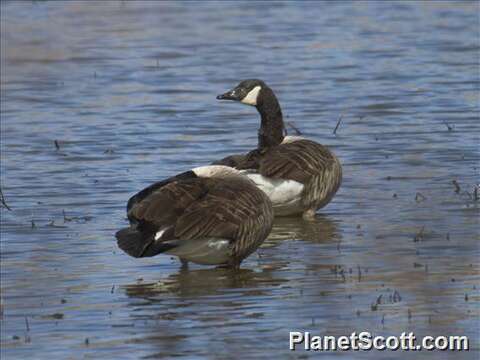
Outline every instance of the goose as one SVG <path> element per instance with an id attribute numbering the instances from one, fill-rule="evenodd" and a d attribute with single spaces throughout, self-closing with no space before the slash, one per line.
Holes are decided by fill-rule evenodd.
<path id="1" fill-rule="evenodd" d="M 261 124 L 258 133 L 258 145 L 256 149 L 245 155 L 233 155 L 212 163 L 232 167 L 242 171 L 262 190 L 268 195 L 272 202 L 275 216 L 285 216 L 302 215 L 305 220 L 314 218 L 316 211 L 329 203 L 339 188 L 342 180 L 342 169 L 339 159 L 325 146 L 299 136 L 285 136 L 285 131 L 281 109 L 278 101 L 273 91 L 264 81 L 256 79 L 243 80 L 233 89 L 217 96 L 217 100 L 228 100 L 240 102 L 247 105 L 255 106 L 261 118 Z"/>
<path id="2" fill-rule="evenodd" d="M 213 165 L 195 168 L 151 185 L 131 197 L 127 204 L 127 216 L 131 226 L 120 230 L 116 233 L 117 245 L 127 254 L 134 257 L 150 257 L 162 253 L 178 256 L 184 265 L 189 261 L 200 264 L 232 268 L 238 268 L 241 262 L 261 245 L 270 232 L 273 221 L 273 209 L 269 198 L 255 186 L 253 182 L 239 171 L 230 167 Z"/>

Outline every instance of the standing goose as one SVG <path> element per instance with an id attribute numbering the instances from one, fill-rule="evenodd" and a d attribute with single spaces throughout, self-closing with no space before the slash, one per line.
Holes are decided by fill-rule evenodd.
<path id="1" fill-rule="evenodd" d="M 339 160 L 327 147 L 310 140 L 295 136 L 284 136 L 285 131 L 281 109 L 278 100 L 270 87 L 260 80 L 253 79 L 242 81 L 232 90 L 216 97 L 220 100 L 232 100 L 256 107 L 261 117 L 261 124 L 258 134 L 258 148 L 245 155 L 233 155 L 214 163 L 216 164 L 230 166 L 245 172 L 269 197 L 273 204 L 274 211 L 276 216 L 303 215 L 305 219 L 313 218 L 317 210 L 328 204 L 339 188 L 342 178 L 342 169 Z"/>
<path id="2" fill-rule="evenodd" d="M 190 261 L 201 264 L 238 268 L 242 260 L 256 250 L 270 233 L 273 220 L 273 212 L 271 203 L 267 196 L 255 186 L 252 181 L 233 168 L 222 166 L 203 166 L 183 173 L 151 185 L 130 198 L 127 205 L 127 215 L 131 226 L 116 232 L 118 246 L 128 254 L 134 257 L 149 257 L 164 253 L 178 256 L 183 261 Z"/>

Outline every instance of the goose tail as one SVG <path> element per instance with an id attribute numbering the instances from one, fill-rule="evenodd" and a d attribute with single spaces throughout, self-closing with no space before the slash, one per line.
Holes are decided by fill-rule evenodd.
<path id="1" fill-rule="evenodd" d="M 145 257 L 151 257 L 169 250 L 177 246 L 175 241 L 162 242 L 155 239 L 155 234 L 153 233 L 147 234 L 133 227 L 120 229 L 115 235 L 117 242 L 117 246 L 129 255 L 136 258 Z"/>

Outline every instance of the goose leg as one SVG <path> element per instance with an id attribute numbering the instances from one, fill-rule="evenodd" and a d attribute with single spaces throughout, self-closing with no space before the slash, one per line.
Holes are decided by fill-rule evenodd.
<path id="1" fill-rule="evenodd" d="M 239 270 L 241 261 L 236 260 L 232 260 L 232 261 L 218 266 L 215 268 L 220 269 L 226 269 Z"/>

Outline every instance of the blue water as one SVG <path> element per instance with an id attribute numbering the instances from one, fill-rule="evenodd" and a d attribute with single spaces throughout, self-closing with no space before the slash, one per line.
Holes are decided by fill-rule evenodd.
<path id="1" fill-rule="evenodd" d="M 382 336 L 412 331 L 417 335 L 468 335 L 474 350 L 460 353 L 442 352 L 329 352 L 327 358 L 397 358 L 401 357 L 474 359 L 479 357 L 479 202 L 473 198 L 474 187 L 479 181 L 479 71 L 479 2 L 155 2 L 5 1 L 1 5 L 1 188 L 11 211 L 1 209 L 1 359 L 210 357 L 307 358 L 315 353 L 288 350 L 288 331 L 306 330 L 318 335 L 343 335 L 366 330 Z M 184 271 L 177 260 L 168 256 L 133 260 L 118 249 L 112 234 L 125 224 L 125 203 L 131 195 L 152 182 L 230 154 L 248 151 L 255 146 L 259 119 L 254 108 L 217 102 L 214 97 L 246 78 L 262 78 L 278 95 L 285 118 L 308 137 L 331 147 L 344 164 L 344 183 L 336 196 L 314 223 L 293 219 L 277 220 L 268 241 L 234 273 L 195 265 Z M 452 180 L 457 180 L 461 190 L 456 194 Z M 332 132 L 341 116 L 337 134 Z"/>

